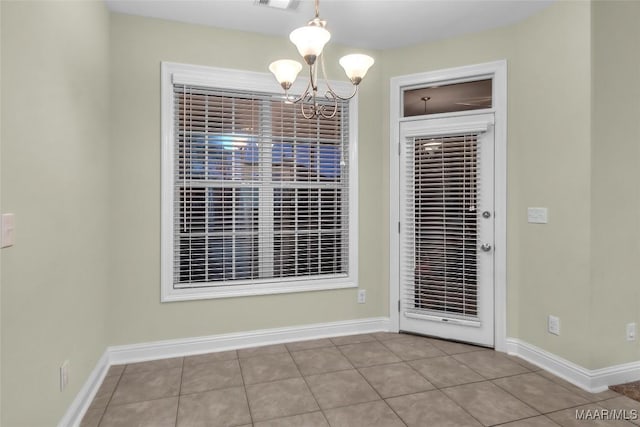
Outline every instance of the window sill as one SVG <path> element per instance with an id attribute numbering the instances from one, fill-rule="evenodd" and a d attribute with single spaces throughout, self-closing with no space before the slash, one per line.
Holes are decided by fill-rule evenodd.
<path id="1" fill-rule="evenodd" d="M 251 285 L 223 286 L 215 288 L 211 287 L 193 288 L 185 288 L 175 289 L 171 287 L 168 289 L 164 288 L 161 297 L 161 302 L 169 302 L 227 298 L 265 295 L 314 291 L 354 288 L 358 287 L 357 283 L 346 278 L 341 280 L 317 281 L 310 281 L 303 283 L 286 282 L 275 284 L 259 285 L 261 286 Z"/>

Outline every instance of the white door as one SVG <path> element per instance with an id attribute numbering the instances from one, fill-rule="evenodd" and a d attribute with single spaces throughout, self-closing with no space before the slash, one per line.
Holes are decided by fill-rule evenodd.
<path id="1" fill-rule="evenodd" d="M 407 121 L 400 124 L 400 319 L 400 330 L 490 346 L 494 346 L 494 156 L 493 113 Z"/>

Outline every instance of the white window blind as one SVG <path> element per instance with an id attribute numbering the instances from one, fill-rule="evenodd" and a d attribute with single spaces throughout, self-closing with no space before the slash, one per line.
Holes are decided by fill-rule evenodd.
<path id="1" fill-rule="evenodd" d="M 298 106 L 284 102 L 279 94 L 253 91 L 229 90 L 183 84 L 173 84 L 174 121 L 173 288 L 224 287 L 253 284 L 258 285 L 297 279 L 318 280 L 348 276 L 349 268 L 349 103 L 339 103 L 339 110 L 334 119 L 307 120 L 302 117 Z"/>
<path id="2" fill-rule="evenodd" d="M 476 319 L 478 314 L 478 270 L 477 263 L 478 229 L 477 207 L 479 202 L 478 195 L 479 146 L 477 133 L 433 138 L 410 138 L 407 145 L 408 154 L 405 158 L 408 188 L 406 219 L 408 237 L 405 242 L 408 246 L 403 268 L 405 277 L 402 297 L 409 311 L 443 316 Z"/>

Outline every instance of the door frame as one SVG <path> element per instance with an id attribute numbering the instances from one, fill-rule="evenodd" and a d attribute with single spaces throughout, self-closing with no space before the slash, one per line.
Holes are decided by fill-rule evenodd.
<path id="1" fill-rule="evenodd" d="M 389 314 L 391 331 L 399 332 L 400 240 L 399 226 L 400 222 L 400 151 L 401 147 L 400 134 L 400 122 L 424 119 L 426 116 L 402 117 L 402 95 L 404 89 L 439 84 L 448 84 L 489 78 L 493 79 L 492 90 L 493 108 L 484 110 L 473 110 L 466 112 L 428 115 L 429 118 L 445 117 L 492 112 L 495 118 L 494 137 L 494 204 L 495 208 L 494 217 L 494 348 L 499 351 L 506 351 L 506 316 L 507 300 L 506 254 L 507 208 L 506 204 L 507 188 L 507 60 L 491 62 L 394 77 L 390 81 L 390 108 L 389 125 L 390 129 L 389 160 L 389 232 Z"/>

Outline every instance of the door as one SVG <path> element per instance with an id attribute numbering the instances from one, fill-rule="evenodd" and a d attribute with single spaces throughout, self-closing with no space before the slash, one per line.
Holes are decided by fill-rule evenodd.
<path id="1" fill-rule="evenodd" d="M 494 343 L 494 161 L 493 113 L 407 121 L 400 123 L 400 330 L 473 343 L 492 347 Z"/>

